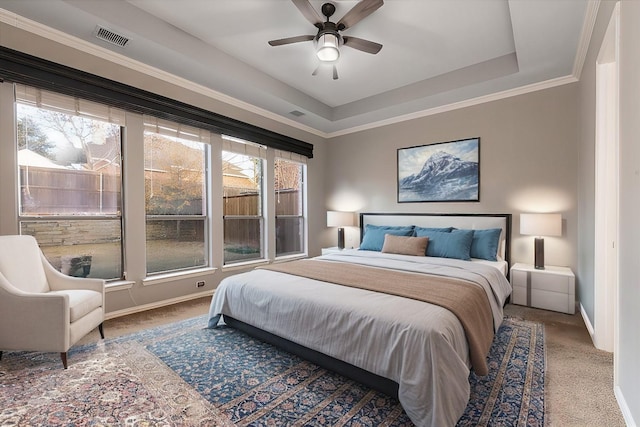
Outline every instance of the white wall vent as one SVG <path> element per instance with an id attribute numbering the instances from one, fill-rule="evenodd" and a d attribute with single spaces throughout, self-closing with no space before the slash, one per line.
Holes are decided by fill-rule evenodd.
<path id="1" fill-rule="evenodd" d="M 95 36 L 99 39 L 107 42 L 124 48 L 129 41 L 129 38 L 123 36 L 118 34 L 113 31 L 106 28 L 100 26 L 96 26 L 94 33 Z"/>

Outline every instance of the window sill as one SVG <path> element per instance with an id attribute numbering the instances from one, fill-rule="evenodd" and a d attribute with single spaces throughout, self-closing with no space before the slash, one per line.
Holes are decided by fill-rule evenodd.
<path id="1" fill-rule="evenodd" d="M 120 280 L 112 282 L 107 282 L 105 286 L 105 293 L 118 291 L 131 289 L 135 284 L 135 281 L 125 280 Z"/>
<path id="2" fill-rule="evenodd" d="M 265 259 L 255 260 L 235 263 L 223 266 L 222 269 L 224 271 L 229 271 L 246 269 L 250 267 L 254 267 L 263 265 L 267 265 L 271 263 L 276 263 L 299 259 L 307 258 L 309 256 L 306 254 L 296 254 L 292 255 L 288 255 L 279 257 L 272 261 Z"/>
<path id="3" fill-rule="evenodd" d="M 169 282 L 181 279 L 197 278 L 200 277 L 213 274 L 218 268 L 201 268 L 192 270 L 176 272 L 161 274 L 150 276 L 142 280 L 143 287 L 144 286 L 154 285 Z"/>
<path id="4" fill-rule="evenodd" d="M 224 265 L 222 268 L 223 271 L 228 271 L 239 270 L 262 265 L 266 265 L 270 263 L 268 259 L 260 259 L 256 260 L 240 262 L 227 265 Z"/>
<path id="5" fill-rule="evenodd" d="M 275 259 L 274 263 L 284 262 L 294 260 L 306 258 L 308 257 L 308 255 L 304 253 L 298 253 L 300 254 L 295 254 L 282 256 Z"/>

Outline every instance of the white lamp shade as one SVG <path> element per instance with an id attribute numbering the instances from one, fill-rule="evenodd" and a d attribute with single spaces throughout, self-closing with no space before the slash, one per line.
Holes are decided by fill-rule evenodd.
<path id="1" fill-rule="evenodd" d="M 562 218 L 561 214 L 546 214 L 534 213 L 524 214 L 524 213 L 520 215 L 520 233 L 523 235 L 546 236 L 562 236 Z"/>
<path id="2" fill-rule="evenodd" d="M 327 211 L 327 227 L 337 227 L 354 226 L 355 222 L 354 221 L 354 213 L 352 212 L 331 211 Z"/>
<path id="3" fill-rule="evenodd" d="M 318 39 L 317 46 L 317 50 L 316 54 L 319 59 L 324 62 L 331 62 L 335 61 L 339 58 L 340 54 L 339 47 L 339 40 L 337 36 L 333 34 L 329 33 L 325 33 Z"/>

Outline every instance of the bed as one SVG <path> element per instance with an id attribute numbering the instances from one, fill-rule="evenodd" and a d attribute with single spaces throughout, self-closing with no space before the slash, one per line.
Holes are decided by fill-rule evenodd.
<path id="1" fill-rule="evenodd" d="M 511 214 L 396 214 L 364 213 L 360 215 L 361 245 L 359 249 L 346 250 L 310 259 L 275 264 L 225 278 L 218 287 L 212 299 L 209 315 L 209 327 L 228 324 L 333 370 L 398 398 L 409 417 L 417 426 L 454 426 L 464 411 L 470 394 L 468 378 L 471 368 L 479 375 L 487 374 L 486 355 L 494 333 L 502 322 L 504 305 L 512 292 L 507 276 L 509 270 Z M 429 295 L 423 296 L 423 288 L 430 288 Z"/>

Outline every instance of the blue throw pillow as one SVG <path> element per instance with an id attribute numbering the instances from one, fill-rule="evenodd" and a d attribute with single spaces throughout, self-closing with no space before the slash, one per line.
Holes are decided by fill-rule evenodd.
<path id="1" fill-rule="evenodd" d="M 428 236 L 429 235 L 425 233 L 434 232 L 450 232 L 455 229 L 453 228 L 455 227 L 446 227 L 438 228 L 428 227 L 428 228 L 416 226 L 414 228 L 414 234 L 418 237 L 422 237 L 417 233 L 423 233 L 422 236 Z"/>
<path id="2" fill-rule="evenodd" d="M 414 228 L 413 226 L 377 226 L 368 224 L 365 228 L 365 233 L 362 241 L 360 245 L 360 250 L 381 251 L 384 243 L 385 234 L 390 234 L 398 236 L 412 236 Z"/>
<path id="3" fill-rule="evenodd" d="M 474 234 L 471 246 L 470 255 L 473 258 L 483 259 L 493 261 L 497 261 L 497 254 L 499 246 L 499 241 L 502 230 L 499 228 L 494 229 L 473 230 Z"/>
<path id="4" fill-rule="evenodd" d="M 437 257 L 452 258 L 464 260 L 471 260 L 470 252 L 473 236 L 473 230 L 453 230 L 449 232 L 437 231 L 425 231 L 426 229 L 416 231 L 417 236 L 425 236 L 429 237 L 429 241 L 426 253 L 427 256 Z"/>

